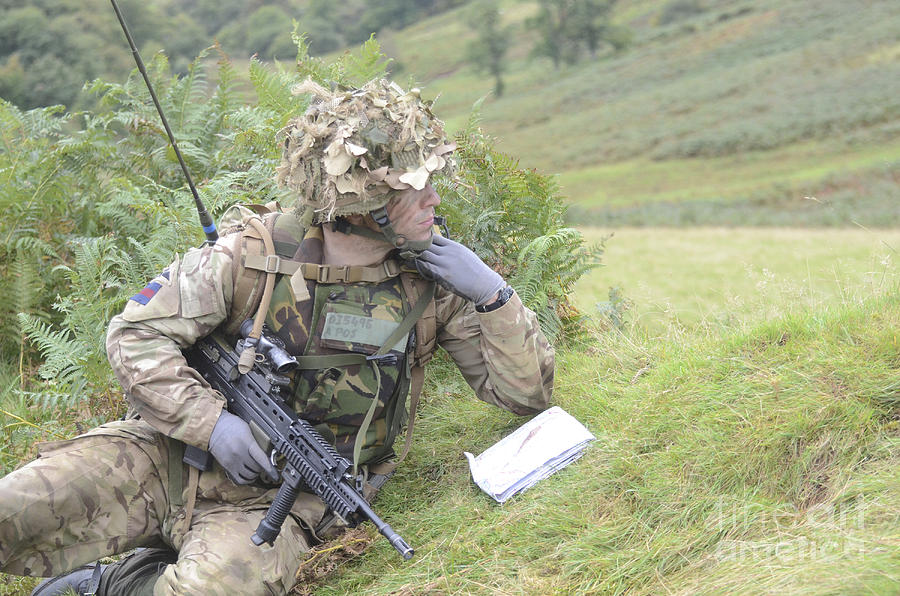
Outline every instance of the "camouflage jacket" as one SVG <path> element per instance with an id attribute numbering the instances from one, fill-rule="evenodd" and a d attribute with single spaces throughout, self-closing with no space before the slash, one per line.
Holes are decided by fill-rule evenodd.
<path id="1" fill-rule="evenodd" d="M 213 246 L 193 249 L 175 261 L 128 302 L 123 312 L 112 319 L 107 336 L 107 351 L 112 368 L 129 398 L 131 410 L 159 432 L 205 450 L 224 403 L 220 395 L 210 389 L 197 372 L 187 366 L 181 350 L 221 326 L 228 327 L 235 322 L 228 320 L 240 256 L 239 234 L 226 234 Z M 435 299 L 438 344 L 448 352 L 480 399 L 521 415 L 546 409 L 553 388 L 554 351 L 540 331 L 535 315 L 514 294 L 507 304 L 489 313 L 476 313 L 473 304 L 438 287 Z M 320 354 L 326 342 L 305 341 L 309 336 L 319 341 L 323 326 L 304 325 L 306 336 L 297 341 L 284 318 L 284 311 L 305 312 L 301 302 L 311 303 L 317 294 L 316 282 L 309 281 L 305 292 L 291 292 L 282 278 L 276 290 L 267 321 L 285 338 L 294 353 L 318 349 Z M 330 424 L 329 414 L 340 416 L 341 412 L 325 412 L 310 393 L 322 379 L 298 377 L 292 389 L 295 394 L 304 394 L 305 403 L 294 403 L 301 416 L 308 417 L 312 413 Z M 302 261 L 321 263 L 321 252 L 304 239 Z M 381 379 L 379 388 L 363 388 L 372 394 L 387 388 Z M 351 430 L 355 420 L 337 420 Z M 324 353 L 342 349 L 332 342 Z M 322 236 L 306 235 L 313 240 Z"/>

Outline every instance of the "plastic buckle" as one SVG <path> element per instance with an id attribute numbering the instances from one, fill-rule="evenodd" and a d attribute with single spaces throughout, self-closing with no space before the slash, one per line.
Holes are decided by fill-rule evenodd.
<path id="1" fill-rule="evenodd" d="M 280 264 L 281 260 L 278 255 L 267 255 L 265 265 L 264 271 L 267 273 L 278 273 L 280 269 Z"/>
<path id="2" fill-rule="evenodd" d="M 329 268 L 328 266 L 323 266 L 319 265 L 317 270 L 316 281 L 319 283 L 327 283 L 329 282 L 328 278 Z"/>
<path id="3" fill-rule="evenodd" d="M 400 267 L 398 263 L 392 259 L 387 259 L 383 265 L 384 273 L 390 278 L 396 277 L 400 272 Z"/>
<path id="4" fill-rule="evenodd" d="M 379 208 L 371 211 L 370 214 L 378 225 L 382 227 L 390 223 L 386 208 L 384 206 Z"/>
<path id="5" fill-rule="evenodd" d="M 385 354 L 377 354 L 366 356 L 366 361 L 376 361 L 380 364 L 391 366 L 396 365 L 398 361 L 396 354 L 390 353 Z"/>

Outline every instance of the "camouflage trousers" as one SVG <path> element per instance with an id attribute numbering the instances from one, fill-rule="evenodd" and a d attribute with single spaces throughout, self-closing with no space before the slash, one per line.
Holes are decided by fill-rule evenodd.
<path id="1" fill-rule="evenodd" d="M 308 530 L 324 514 L 324 505 L 312 495 L 302 494 L 273 546 L 255 547 L 250 539 L 275 494 L 275 489 L 234 486 L 217 465 L 212 471 L 200 474 L 183 465 L 176 444 L 139 421 L 123 421 L 103 425 L 75 439 L 42 445 L 38 459 L 0 479 L 0 571 L 17 575 L 54 576 L 98 559 L 142 547 L 168 547 L 178 552 L 177 562 L 163 567 L 153 586 L 153 594 L 284 594 L 292 588 L 302 555 L 314 540 Z M 122 593 L 110 586 L 110 593 Z"/>

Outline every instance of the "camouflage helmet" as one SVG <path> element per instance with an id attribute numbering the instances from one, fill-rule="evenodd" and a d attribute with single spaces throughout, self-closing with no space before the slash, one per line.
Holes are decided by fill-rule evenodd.
<path id="1" fill-rule="evenodd" d="M 397 83 L 376 78 L 357 89 L 329 90 L 309 79 L 292 89 L 294 94 L 311 94 L 312 100 L 305 113 L 292 119 L 282 132 L 284 139 L 282 161 L 277 170 L 277 181 L 296 193 L 298 208 L 315 223 L 333 221 L 341 215 L 366 214 L 387 204 L 394 190 L 423 189 L 434 172 L 452 173 L 455 167 L 451 154 L 456 145 L 446 139 L 443 123 L 432 114 L 430 102 L 421 101 L 418 88 L 405 92 Z"/>

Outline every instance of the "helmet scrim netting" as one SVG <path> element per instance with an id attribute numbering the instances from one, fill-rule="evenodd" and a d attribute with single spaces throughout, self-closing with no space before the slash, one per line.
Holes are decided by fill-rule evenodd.
<path id="1" fill-rule="evenodd" d="M 418 89 L 404 91 L 398 84 L 382 79 L 369 81 L 359 89 L 331 91 L 309 79 L 292 89 L 294 94 L 312 94 L 311 104 L 303 115 L 293 118 L 283 131 L 284 145 L 282 160 L 277 170 L 277 181 L 296 193 L 298 208 L 311 213 L 315 224 L 330 221 L 341 215 L 364 214 L 387 204 L 392 190 L 423 189 L 435 171 L 452 175 L 455 165 L 451 154 L 456 145 L 445 138 L 443 123 L 432 114 L 430 104 L 421 100 Z"/>

